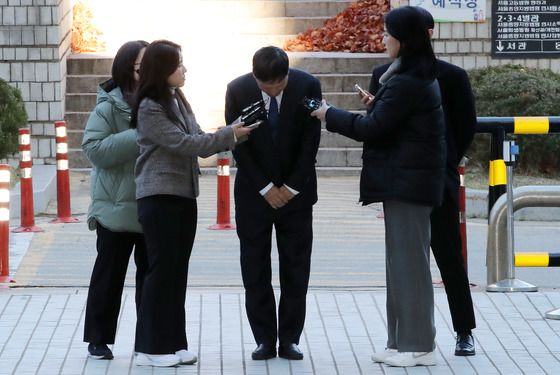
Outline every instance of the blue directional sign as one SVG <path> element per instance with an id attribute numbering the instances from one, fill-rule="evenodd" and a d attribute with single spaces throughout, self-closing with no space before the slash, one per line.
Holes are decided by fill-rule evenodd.
<path id="1" fill-rule="evenodd" d="M 560 0 L 493 0 L 492 5 L 492 57 L 497 58 L 551 58 L 560 57 Z"/>

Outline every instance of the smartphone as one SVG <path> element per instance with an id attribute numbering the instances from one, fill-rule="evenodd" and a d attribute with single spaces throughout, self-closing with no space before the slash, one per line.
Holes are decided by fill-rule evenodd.
<path id="1" fill-rule="evenodd" d="M 356 83 L 354 86 L 354 89 L 363 97 L 371 97 L 371 94 L 370 94 L 362 88 Z"/>
<path id="2" fill-rule="evenodd" d="M 263 122 L 263 120 L 259 120 L 249 125 L 244 126 L 246 127 L 252 129 L 256 128 L 262 124 Z"/>

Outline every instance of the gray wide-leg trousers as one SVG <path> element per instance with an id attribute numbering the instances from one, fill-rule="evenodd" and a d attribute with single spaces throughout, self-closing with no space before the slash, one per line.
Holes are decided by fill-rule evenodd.
<path id="1" fill-rule="evenodd" d="M 397 201 L 387 201 L 383 203 L 385 219 L 386 241 L 386 252 L 387 314 L 388 335 L 387 348 L 396 349 L 400 352 L 432 352 L 435 348 L 434 297 L 430 267 L 430 214 L 433 207 Z"/>

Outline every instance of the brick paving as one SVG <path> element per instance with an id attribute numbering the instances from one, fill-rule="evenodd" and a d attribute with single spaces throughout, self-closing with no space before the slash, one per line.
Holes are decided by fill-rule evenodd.
<path id="1" fill-rule="evenodd" d="M 87 358 L 86 345 L 82 342 L 83 322 L 88 280 L 95 254 L 95 235 L 87 230 L 85 223 L 57 225 L 47 223 L 56 211 L 55 207 L 36 219 L 46 232 L 19 237 L 11 233 L 11 249 L 18 258 L 13 265 L 16 288 L 0 287 L 0 374 L 268 374 L 427 374 L 556 374 L 560 365 L 560 320 L 543 319 L 544 312 L 560 307 L 560 279 L 557 269 L 523 270 L 524 280 L 543 286 L 537 293 L 485 293 L 484 288 L 484 221 L 473 221 L 469 226 L 469 270 L 474 280 L 473 297 L 478 326 L 474 332 L 477 343 L 477 356 L 465 358 L 453 356 L 454 334 L 443 288 L 435 288 L 438 366 L 407 369 L 390 368 L 370 361 L 371 352 L 384 349 L 386 337 L 383 238 L 383 222 L 375 216 L 381 211 L 379 206 L 365 208 L 357 206 L 357 178 L 319 178 L 320 201 L 315 208 L 315 240 L 306 325 L 300 346 L 305 355 L 304 361 L 287 361 L 279 358 L 263 362 L 250 360 L 250 353 L 255 347 L 244 309 L 244 296 L 240 281 L 237 241 L 234 231 L 211 232 L 205 228 L 215 222 L 215 177 L 203 175 L 198 234 L 191 262 L 187 303 L 189 348 L 201 358 L 196 365 L 154 370 L 135 366 L 133 350 L 135 316 L 132 266 L 127 281 L 114 351 L 115 359 L 111 361 L 96 361 Z M 516 241 L 545 247 L 558 242 L 557 223 L 520 223 L 516 230 Z M 84 219 L 87 206 L 87 175 L 72 173 L 72 208 L 77 218 Z M 436 268 L 432 267 L 435 281 L 439 276 Z"/>

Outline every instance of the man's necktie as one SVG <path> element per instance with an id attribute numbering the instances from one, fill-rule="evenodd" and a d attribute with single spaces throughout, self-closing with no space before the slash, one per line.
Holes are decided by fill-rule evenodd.
<path id="1" fill-rule="evenodd" d="M 268 125 L 274 141 L 275 139 L 278 131 L 279 125 L 279 117 L 278 106 L 277 102 L 276 97 L 270 97 L 270 100 L 268 116 Z"/>

